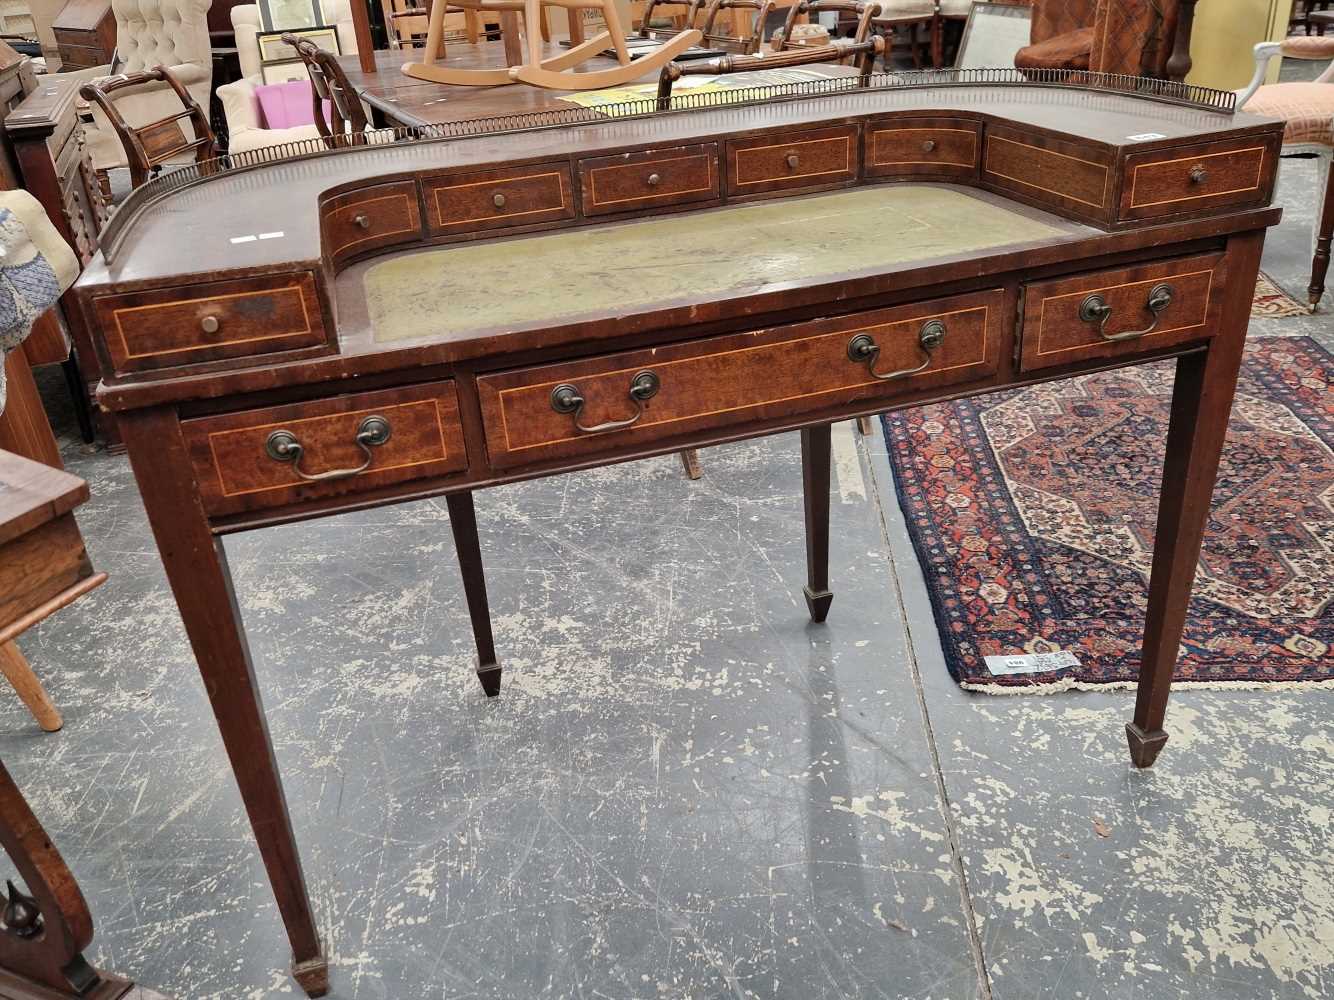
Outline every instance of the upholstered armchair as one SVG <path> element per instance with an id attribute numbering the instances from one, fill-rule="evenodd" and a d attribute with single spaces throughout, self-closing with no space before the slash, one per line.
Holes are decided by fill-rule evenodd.
<path id="1" fill-rule="evenodd" d="M 86 81 L 117 74 L 138 72 L 165 65 L 201 107 L 208 108 L 212 77 L 211 45 L 206 16 L 212 0 L 112 0 L 112 10 L 117 22 L 116 51 L 112 64 L 69 73 Z M 180 102 L 166 82 L 156 82 L 125 91 L 117 97 L 117 107 L 128 123 L 137 127 L 180 111 Z M 92 108 L 84 127 L 89 155 L 95 170 L 104 181 L 106 170 L 127 165 L 127 157 L 115 132 L 100 109 Z"/>
<path id="2" fill-rule="evenodd" d="M 1331 244 L 1334 239 L 1334 172 L 1330 169 L 1334 155 L 1334 36 L 1292 36 L 1278 42 L 1261 43 L 1255 47 L 1256 70 L 1252 80 L 1238 95 L 1238 107 L 1248 112 L 1284 120 L 1283 154 L 1314 155 L 1317 164 L 1316 210 L 1313 214 L 1313 265 L 1308 290 L 1308 301 L 1314 312 L 1325 292 L 1325 282 L 1331 259 Z M 1279 55 L 1297 59 L 1331 61 L 1315 81 L 1264 84 L 1270 60 Z"/>
<path id="3" fill-rule="evenodd" d="M 1037 0 L 1033 5 L 1031 43 L 1017 53 L 1015 63 L 1019 69 L 1067 69 L 1139 76 L 1181 78 L 1189 68 L 1189 28 L 1195 0 Z M 1178 38 L 1178 23 L 1183 28 Z"/>
<path id="4" fill-rule="evenodd" d="M 217 94 L 227 122 L 229 153 L 241 153 L 301 140 L 319 138 L 319 132 L 313 123 L 274 128 L 262 116 L 256 89 L 261 83 L 262 60 L 259 49 L 260 16 L 258 4 L 242 4 L 232 7 L 230 13 L 243 79 L 218 87 Z M 336 26 L 341 53 L 345 55 L 356 54 L 358 50 L 348 0 L 324 0 L 323 9 Z"/>

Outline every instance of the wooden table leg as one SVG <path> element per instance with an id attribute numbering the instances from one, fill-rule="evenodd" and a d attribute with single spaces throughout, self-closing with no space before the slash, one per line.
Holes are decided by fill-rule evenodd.
<path id="1" fill-rule="evenodd" d="M 828 570 L 831 470 L 831 425 L 826 424 L 801 429 L 801 439 L 808 580 L 804 593 L 812 621 L 819 623 L 825 621 L 833 596 L 829 588 Z"/>
<path id="2" fill-rule="evenodd" d="M 487 697 L 496 697 L 500 691 L 502 667 L 496 658 L 472 491 L 446 495 L 446 499 L 478 655 L 477 674 Z"/>
<path id="3" fill-rule="evenodd" d="M 47 732 L 54 732 L 62 729 L 63 723 L 60 713 L 45 691 L 28 662 L 15 643 L 11 642 L 0 643 L 0 670 L 33 716 L 40 728 Z"/>
<path id="4" fill-rule="evenodd" d="M 583 8 L 569 7 L 567 11 L 568 37 L 572 47 L 576 47 L 585 41 L 583 26 Z"/>
<path id="5" fill-rule="evenodd" d="M 1139 768 L 1151 767 L 1168 738 L 1163 726 L 1169 691 L 1177 656 L 1242 359 L 1253 291 L 1240 279 L 1227 288 L 1217 331 L 1208 351 L 1184 356 L 1177 362 L 1166 447 L 1134 720 L 1126 728 L 1132 762 Z M 1239 276 L 1256 274 L 1264 234 L 1248 234 L 1229 241 L 1228 270 Z"/>
<path id="6" fill-rule="evenodd" d="M 128 413 L 122 420 L 125 442 L 160 554 L 220 730 L 293 951 L 292 975 L 309 997 L 323 996 L 328 990 L 327 962 L 319 939 L 271 739 L 221 540 L 213 536 L 195 488 L 190 463 L 175 412 L 165 408 Z"/>
<path id="7" fill-rule="evenodd" d="M 517 12 L 512 10 L 502 10 L 499 15 L 499 19 L 501 26 L 502 43 L 506 65 L 512 67 L 524 64 L 524 55 L 522 41 L 520 35 L 520 20 Z"/>

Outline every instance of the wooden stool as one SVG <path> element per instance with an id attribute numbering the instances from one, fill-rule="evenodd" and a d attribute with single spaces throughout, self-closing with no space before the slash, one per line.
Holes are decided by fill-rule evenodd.
<path id="1" fill-rule="evenodd" d="M 0 450 L 0 669 L 41 727 L 48 732 L 62 728 L 60 715 L 14 641 L 24 631 L 104 582 L 107 574 L 93 572 L 72 510 L 89 498 L 86 482 L 61 470 Z"/>

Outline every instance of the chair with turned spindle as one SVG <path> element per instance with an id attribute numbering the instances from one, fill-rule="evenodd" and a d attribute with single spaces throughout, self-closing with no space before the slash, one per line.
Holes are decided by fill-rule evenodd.
<path id="1" fill-rule="evenodd" d="M 818 21 L 820 14 L 832 12 L 841 16 L 848 13 L 855 24 L 851 38 L 855 43 L 864 43 L 869 37 L 873 19 L 880 14 L 882 6 L 879 0 L 801 0 L 789 8 L 776 51 L 792 50 L 797 47 L 793 40 L 793 29 L 800 19 L 807 18 L 813 22 Z"/>
<path id="2" fill-rule="evenodd" d="M 327 146 L 331 148 L 344 145 L 365 145 L 367 141 L 365 134 L 370 126 L 367 114 L 358 94 L 349 81 L 334 54 L 322 49 L 307 38 L 288 33 L 281 35 L 281 41 L 293 48 L 306 67 L 311 85 L 313 115 L 315 127 Z"/>
<path id="3" fill-rule="evenodd" d="M 707 8 L 702 28 L 704 37 L 703 44 L 706 48 L 718 48 L 736 51 L 741 54 L 750 55 L 758 53 L 762 44 L 766 19 L 774 6 L 773 0 L 713 0 Z M 735 36 L 717 28 L 719 14 L 725 11 L 735 12 L 749 9 L 755 12 L 749 34 L 743 36 L 739 31 Z M 739 26 L 739 22 L 734 19 L 733 24 Z"/>

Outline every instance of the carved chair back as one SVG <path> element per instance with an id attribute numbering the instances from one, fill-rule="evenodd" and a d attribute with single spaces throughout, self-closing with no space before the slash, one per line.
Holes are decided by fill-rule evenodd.
<path id="1" fill-rule="evenodd" d="M 361 145 L 367 143 L 363 133 L 368 129 L 369 123 L 359 97 L 333 54 L 320 48 L 308 39 L 285 32 L 282 36 L 283 42 L 293 47 L 305 65 L 311 82 L 314 123 L 321 136 L 330 147 L 338 145 Z M 329 119 L 324 116 L 327 106 Z"/>

